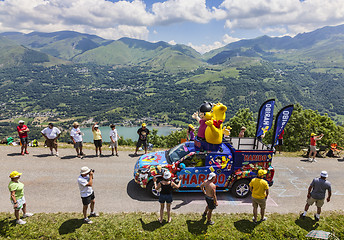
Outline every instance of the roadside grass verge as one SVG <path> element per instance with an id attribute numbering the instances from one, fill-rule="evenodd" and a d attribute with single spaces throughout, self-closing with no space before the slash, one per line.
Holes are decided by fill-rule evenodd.
<path id="1" fill-rule="evenodd" d="M 3 239 L 248 239 L 310 239 L 305 237 L 308 232 L 314 229 L 327 231 L 335 234 L 338 239 L 344 239 L 344 216 L 342 211 L 324 212 L 319 222 L 315 222 L 313 218 L 307 217 L 302 221 L 297 214 L 269 214 L 267 221 L 254 224 L 251 219 L 253 214 L 214 214 L 213 219 L 216 223 L 211 226 L 206 225 L 200 214 L 172 214 L 172 222 L 159 224 L 157 213 L 129 213 L 107 214 L 100 214 L 100 217 L 93 219 L 94 224 L 83 224 L 81 217 L 81 213 L 57 213 L 51 214 L 39 213 L 28 219 L 26 225 L 15 225 L 13 213 L 0 213 L 0 237 Z"/>

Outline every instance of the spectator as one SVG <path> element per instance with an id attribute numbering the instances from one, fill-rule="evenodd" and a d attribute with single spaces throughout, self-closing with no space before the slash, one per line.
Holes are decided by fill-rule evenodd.
<path id="1" fill-rule="evenodd" d="M 50 149 L 52 157 L 54 155 L 53 150 L 54 148 L 56 152 L 56 156 L 58 156 L 57 145 L 57 140 L 60 136 L 61 132 L 58 128 L 54 127 L 53 123 L 49 123 L 47 128 L 43 129 L 41 132 L 44 137 L 46 140 L 46 144 Z"/>
<path id="2" fill-rule="evenodd" d="M 136 147 L 135 153 L 133 154 L 137 155 L 137 150 L 138 152 L 139 146 L 140 148 L 142 144 L 145 150 L 145 154 L 147 154 L 147 136 L 149 135 L 149 131 L 146 127 L 146 124 L 144 123 L 142 123 L 142 127 L 138 129 L 137 134 L 138 132 L 139 137 Z"/>
<path id="3" fill-rule="evenodd" d="M 195 137 L 195 129 L 193 125 L 191 124 L 188 125 L 187 136 L 187 141 L 194 141 Z"/>
<path id="4" fill-rule="evenodd" d="M 27 151 L 28 141 L 28 136 L 29 128 L 25 125 L 23 120 L 18 121 L 19 125 L 18 124 L 17 129 L 19 136 L 21 144 L 21 155 L 28 154 L 30 153 Z"/>
<path id="5" fill-rule="evenodd" d="M 113 124 L 111 124 L 110 126 L 111 130 L 110 133 L 110 137 L 111 143 L 110 141 L 110 146 L 112 150 L 112 156 L 114 156 L 114 148 L 116 152 L 116 156 L 120 156 L 118 154 L 118 141 L 120 138 L 117 132 L 116 126 Z"/>
<path id="6" fill-rule="evenodd" d="M 317 137 L 315 133 L 311 133 L 310 142 L 310 149 L 308 161 L 313 162 L 318 162 L 315 159 L 317 153 L 316 146 L 316 141 L 321 140 L 324 135 L 325 134 L 321 134 L 318 136 Z"/>
<path id="7" fill-rule="evenodd" d="M 73 142 L 74 146 L 74 148 L 76 149 L 77 157 L 81 159 L 84 154 L 82 150 L 83 146 L 83 139 L 82 137 L 83 135 L 79 127 L 79 123 L 78 122 L 74 122 L 73 124 L 73 128 L 71 130 L 70 136 Z"/>
<path id="8" fill-rule="evenodd" d="M 19 179 L 22 174 L 16 171 L 12 171 L 10 175 L 11 180 L 8 186 L 8 188 L 10 192 L 10 198 L 14 208 L 14 212 L 17 224 L 26 224 L 26 221 L 20 219 L 19 213 L 20 209 L 22 210 L 23 214 L 23 218 L 29 217 L 33 215 L 32 213 L 27 213 L 26 210 L 26 203 L 24 195 L 24 184 L 20 182 L 19 183 Z"/>
<path id="9" fill-rule="evenodd" d="M 173 190 L 173 188 L 179 188 L 181 184 L 181 180 L 178 184 L 175 184 L 171 179 L 171 174 L 169 171 L 165 171 L 163 175 L 163 180 L 161 181 L 157 184 L 157 180 L 156 177 L 153 178 L 154 184 L 155 189 L 157 190 L 161 189 L 159 198 L 160 208 L 160 215 L 159 222 L 162 223 L 163 221 L 164 207 L 166 201 L 166 206 L 168 218 L 168 222 L 171 222 L 171 217 L 170 213 L 171 209 L 171 204 L 173 200 L 172 194 Z M 180 180 L 182 179 L 182 176 L 180 176 Z"/>
<path id="10" fill-rule="evenodd" d="M 207 215 L 207 223 L 208 225 L 212 225 L 215 223 L 211 220 L 212 214 L 212 212 L 218 205 L 216 194 L 216 186 L 214 183 L 214 182 L 216 179 L 216 174 L 212 172 L 209 175 L 207 180 L 202 183 L 200 187 L 204 194 L 205 194 L 205 198 L 207 205 L 203 214 L 202 213 L 202 217 L 205 218 Z"/>
<path id="11" fill-rule="evenodd" d="M 93 183 L 93 180 L 94 170 L 90 169 L 86 166 L 85 166 L 81 168 L 80 175 L 78 178 L 78 183 L 80 191 L 80 193 L 83 205 L 83 210 L 84 222 L 89 224 L 94 223 L 88 218 L 92 217 L 96 217 L 100 216 L 98 214 L 94 212 L 95 202 L 95 197 L 94 192 L 92 187 Z M 89 216 L 87 218 L 87 213 L 88 205 L 90 205 L 90 209 L 91 211 Z"/>
<path id="12" fill-rule="evenodd" d="M 317 214 L 314 215 L 315 221 L 319 221 L 321 212 L 321 209 L 324 203 L 325 198 L 326 190 L 328 190 L 328 193 L 327 202 L 329 202 L 331 197 L 331 183 L 325 179 L 328 177 L 328 173 L 326 171 L 322 171 L 320 174 L 320 178 L 314 178 L 308 189 L 307 200 L 304 210 L 304 212 L 299 216 L 303 219 L 304 219 L 310 206 L 311 206 L 314 202 L 317 207 Z"/>
<path id="13" fill-rule="evenodd" d="M 242 126 L 240 132 L 239 131 L 239 136 L 237 137 L 242 138 L 244 137 L 245 130 L 246 132 L 246 127 Z"/>
<path id="14" fill-rule="evenodd" d="M 223 131 L 224 137 L 230 137 L 231 131 L 232 128 L 229 126 L 228 126 L 224 128 Z"/>
<path id="15" fill-rule="evenodd" d="M 282 131 L 278 137 L 278 146 L 279 154 L 281 154 L 282 144 L 283 146 L 283 140 L 284 130 L 282 130 Z"/>
<path id="16" fill-rule="evenodd" d="M 264 221 L 268 219 L 265 216 L 264 218 L 266 206 L 266 202 L 269 192 L 269 187 L 267 181 L 263 179 L 264 175 L 266 175 L 267 171 L 265 170 L 260 169 L 257 174 L 257 178 L 252 179 L 252 180 L 249 185 L 250 191 L 252 192 L 252 196 L 253 216 L 253 222 L 257 224 L 257 218 L 258 206 L 260 207 L 261 211 L 261 221 Z"/>
<path id="17" fill-rule="evenodd" d="M 101 157 L 102 155 L 103 157 L 102 153 L 102 137 L 101 132 L 99 128 L 99 125 L 97 125 L 97 121 L 92 127 L 92 130 L 94 142 L 96 154 L 97 157 L 98 155 L 98 149 Z"/>

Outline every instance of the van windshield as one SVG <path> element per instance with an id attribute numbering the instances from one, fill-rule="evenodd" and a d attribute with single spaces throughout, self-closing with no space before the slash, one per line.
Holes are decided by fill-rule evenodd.
<path id="1" fill-rule="evenodd" d="M 175 162 L 179 160 L 185 156 L 190 152 L 184 143 L 181 144 L 176 146 L 177 147 L 171 148 L 168 152 L 168 153 L 170 164 Z"/>

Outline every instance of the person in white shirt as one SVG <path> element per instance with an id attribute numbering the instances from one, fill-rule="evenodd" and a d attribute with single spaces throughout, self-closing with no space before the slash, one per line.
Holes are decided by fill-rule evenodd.
<path id="1" fill-rule="evenodd" d="M 94 170 L 90 169 L 86 166 L 85 166 L 81 168 L 80 175 L 78 178 L 78 184 L 83 205 L 83 210 L 84 222 L 89 224 L 94 223 L 88 218 L 91 217 L 96 217 L 100 216 L 98 214 L 94 212 L 95 201 L 95 197 L 94 192 L 92 187 L 93 183 L 93 180 Z M 90 205 L 91 212 L 89 216 L 87 218 L 87 211 L 88 207 L 89 203 Z"/>
<path id="2" fill-rule="evenodd" d="M 83 155 L 84 157 L 84 154 L 82 150 L 83 144 L 83 140 L 82 138 L 83 134 L 80 130 L 78 121 L 73 123 L 73 128 L 71 130 L 70 136 L 73 142 L 74 146 L 74 147 L 76 150 L 77 156 L 78 158 L 82 158 Z"/>
<path id="3" fill-rule="evenodd" d="M 46 140 L 46 144 L 50 149 L 52 157 L 54 155 L 53 150 L 54 148 L 56 152 L 56 156 L 58 156 L 57 145 L 57 140 L 60 136 L 61 132 L 58 128 L 54 127 L 53 123 L 49 123 L 47 128 L 43 129 L 41 132 L 44 137 Z"/>
<path id="4" fill-rule="evenodd" d="M 117 132 L 117 129 L 115 129 L 115 125 L 113 124 L 110 125 L 111 130 L 109 136 L 110 134 L 110 146 L 112 149 L 112 156 L 114 156 L 114 148 L 116 152 L 116 156 L 120 156 L 118 154 L 118 149 L 117 151 L 118 145 L 118 141 L 120 138 Z"/>

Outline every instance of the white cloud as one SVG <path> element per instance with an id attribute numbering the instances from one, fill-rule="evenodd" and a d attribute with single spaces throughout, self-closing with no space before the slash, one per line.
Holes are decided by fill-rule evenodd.
<path id="1" fill-rule="evenodd" d="M 188 47 L 189 46 L 193 48 L 197 51 L 201 53 L 205 53 L 215 49 L 220 48 L 232 42 L 235 42 L 241 40 L 238 38 L 234 38 L 232 37 L 227 34 L 225 34 L 222 38 L 222 40 L 220 41 L 216 41 L 213 43 L 208 45 L 204 44 L 198 45 L 193 45 L 192 43 L 188 43 Z"/>
<path id="2" fill-rule="evenodd" d="M 172 40 L 168 42 L 170 45 L 176 45 L 177 43 L 173 40 Z"/>

